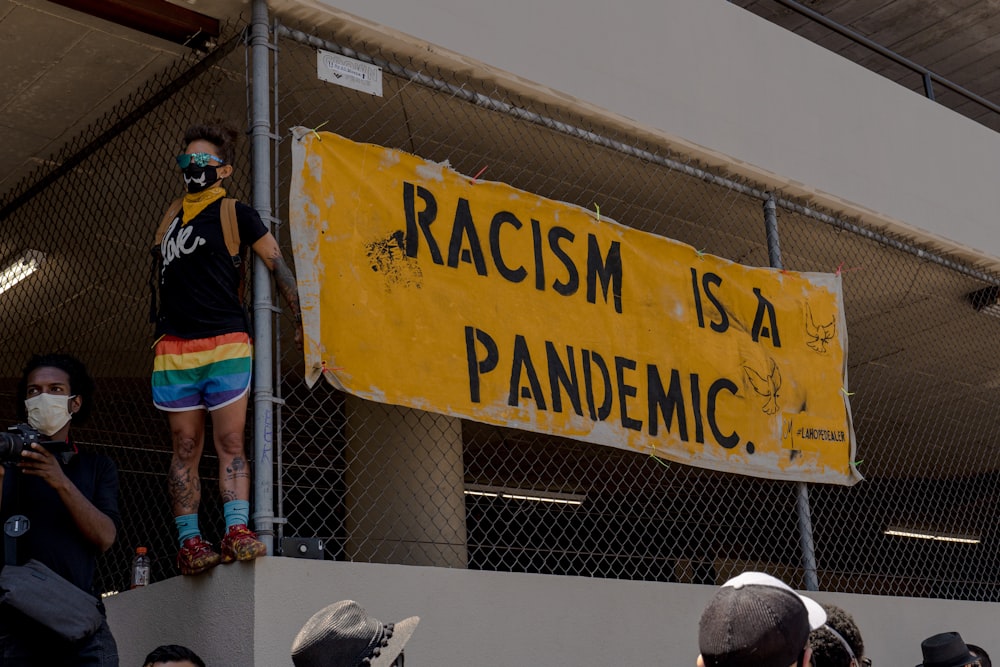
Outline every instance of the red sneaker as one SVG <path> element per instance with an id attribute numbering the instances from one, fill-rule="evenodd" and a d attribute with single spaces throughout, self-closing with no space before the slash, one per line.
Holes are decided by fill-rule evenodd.
<path id="1" fill-rule="evenodd" d="M 199 574 L 219 564 L 221 556 L 213 550 L 211 545 L 199 535 L 185 540 L 177 556 L 177 566 L 183 575 L 194 575 Z"/>
<path id="2" fill-rule="evenodd" d="M 257 535 L 243 524 L 238 524 L 229 528 L 221 543 L 221 562 L 230 563 L 236 560 L 247 561 L 266 555 L 267 551 L 265 544 L 257 539 Z"/>

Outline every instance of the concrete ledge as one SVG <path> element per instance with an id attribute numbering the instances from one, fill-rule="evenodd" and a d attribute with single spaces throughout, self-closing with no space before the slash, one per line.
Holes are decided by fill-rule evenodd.
<path id="1" fill-rule="evenodd" d="M 176 577 L 139 589 L 123 592 L 105 600 L 109 624 L 118 644 L 121 667 L 141 667 L 143 659 L 156 646 L 164 644 L 180 644 L 188 646 L 214 667 L 262 664 L 254 662 L 254 624 L 255 564 L 236 563 L 229 566 L 219 567 L 199 577 Z"/>
<path id="2" fill-rule="evenodd" d="M 389 623 L 416 614 L 423 619 L 406 649 L 408 664 L 428 666 L 518 667 L 537 664 L 605 667 L 609 665 L 694 665 L 697 654 L 697 629 L 700 612 L 715 589 L 708 586 L 476 571 L 428 567 L 267 558 L 252 564 L 228 564 L 200 577 L 177 577 L 140 590 L 124 592 L 107 600 L 109 622 L 118 642 L 122 667 L 138 667 L 148 651 L 162 643 L 182 643 L 197 651 L 211 667 L 291 667 L 290 646 L 299 628 L 316 610 L 341 599 L 355 599 L 375 617 Z M 967 640 L 998 651 L 991 642 L 1000 618 L 1000 604 L 817 593 L 815 599 L 840 605 L 854 615 L 864 636 L 870 657 L 878 664 L 918 664 L 920 639 L 943 630 L 959 630 Z"/>

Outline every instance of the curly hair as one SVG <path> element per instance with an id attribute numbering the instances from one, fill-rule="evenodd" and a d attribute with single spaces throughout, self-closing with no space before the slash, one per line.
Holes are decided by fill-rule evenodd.
<path id="1" fill-rule="evenodd" d="M 972 644 L 966 643 L 967 647 L 972 654 L 978 658 L 981 667 L 992 667 L 992 662 L 987 652 L 982 647 Z"/>
<path id="2" fill-rule="evenodd" d="M 157 663 L 170 662 L 189 661 L 197 667 L 205 667 L 204 661 L 196 654 L 192 650 L 180 645 L 161 645 L 148 654 L 143 664 L 145 667 L 149 667 Z"/>
<path id="3" fill-rule="evenodd" d="M 230 124 L 226 120 L 214 119 L 205 123 L 192 125 L 184 132 L 183 143 L 184 147 L 195 141 L 200 140 L 206 141 L 218 147 L 219 153 L 225 164 L 232 165 L 235 161 L 237 145 L 241 134 Z"/>
<path id="4" fill-rule="evenodd" d="M 24 402 L 27 396 L 28 377 L 34 370 L 44 367 L 50 367 L 62 370 L 69 376 L 70 393 L 81 398 L 80 410 L 73 415 L 73 424 L 78 425 L 84 423 L 90 415 L 93 404 L 94 382 L 83 363 L 78 359 L 68 354 L 54 353 L 33 355 L 23 370 L 17 389 L 15 405 L 18 418 L 22 421 L 27 420 L 27 411 Z"/>
<path id="5" fill-rule="evenodd" d="M 852 616 L 841 608 L 834 605 L 823 604 L 823 607 L 827 613 L 826 627 L 821 627 L 811 632 L 809 636 L 809 644 L 812 649 L 814 667 L 849 667 L 851 663 L 851 657 L 840 640 L 828 628 L 835 630 L 847 643 L 859 661 L 864 655 L 864 644 L 859 630 Z"/>

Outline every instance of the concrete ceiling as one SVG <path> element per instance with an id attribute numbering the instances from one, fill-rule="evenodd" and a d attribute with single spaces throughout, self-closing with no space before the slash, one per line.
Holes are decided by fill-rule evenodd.
<path id="1" fill-rule="evenodd" d="M 800 4 L 865 37 L 996 105 L 1000 104 L 1000 4 L 995 0 L 937 0 L 931 3 L 920 0 L 798 0 Z M 785 6 L 776 0 L 731 0 L 731 2 L 921 94 L 924 92 L 922 76 Z M 1000 131 L 1000 114 L 969 101 L 938 83 L 934 88 L 935 100 L 995 130 Z"/>
<path id="2" fill-rule="evenodd" d="M 0 198 L 91 123 L 135 92 L 189 49 L 183 46 L 99 19 L 45 0 L 0 0 L 0 88 L 4 93 L 0 98 Z M 249 9 L 249 0 L 178 0 L 171 3 L 224 21 Z"/>

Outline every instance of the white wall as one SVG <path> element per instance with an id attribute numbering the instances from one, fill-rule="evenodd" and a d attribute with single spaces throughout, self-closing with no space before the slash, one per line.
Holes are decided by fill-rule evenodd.
<path id="1" fill-rule="evenodd" d="M 121 667 L 142 667 L 145 656 L 160 644 L 185 644 L 204 659 L 210 667 L 253 666 L 254 581 L 252 565 L 237 564 L 207 575 L 195 577 L 176 577 L 147 587 L 124 592 L 106 599 L 109 625 L 118 645 Z"/>
<path id="2" fill-rule="evenodd" d="M 364 28 L 389 35 L 400 30 L 414 47 L 429 52 L 449 51 L 467 69 L 481 63 L 631 119 L 641 126 L 705 148 L 711 162 L 727 161 L 736 172 L 755 174 L 796 193 L 811 194 L 821 203 L 864 215 L 872 222 L 915 230 L 964 256 L 1000 263 L 1000 237 L 993 219 L 1000 208 L 1000 189 L 993 184 L 1000 173 L 1000 135 L 723 0 L 574 0 L 506 0 L 502 3 L 448 0 L 270 0 L 274 7 L 320 24 L 323 12 L 337 14 L 340 27 L 358 16 Z"/>
<path id="3" fill-rule="evenodd" d="M 224 565 L 201 577 L 178 577 L 108 599 L 109 622 L 120 647 L 122 667 L 138 667 L 146 653 L 160 643 L 185 643 L 201 654 L 210 667 L 291 667 L 289 648 L 300 626 L 316 611 L 337 600 L 354 599 L 385 623 L 418 614 L 422 620 L 406 649 L 407 664 L 416 667 L 521 667 L 532 665 L 607 667 L 622 665 L 693 666 L 697 655 L 697 632 L 699 615 L 715 589 L 707 586 L 473 571 L 457 569 L 267 558 L 252 564 Z M 944 630 L 959 630 L 965 638 L 1000 656 L 1000 641 L 994 632 L 1000 621 L 998 604 L 817 593 L 814 598 L 841 606 L 855 616 L 875 665 L 914 665 L 920 662 L 920 639 Z"/>

